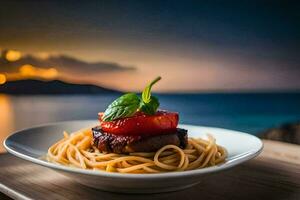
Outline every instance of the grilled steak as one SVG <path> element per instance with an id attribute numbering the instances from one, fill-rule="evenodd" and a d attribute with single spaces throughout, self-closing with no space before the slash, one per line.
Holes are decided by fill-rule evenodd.
<path id="1" fill-rule="evenodd" d="M 156 151 L 165 145 L 172 144 L 182 148 L 185 148 L 187 144 L 187 130 L 183 129 L 177 128 L 176 132 L 168 134 L 157 135 L 151 136 L 120 136 L 107 133 L 102 130 L 100 126 L 92 128 L 93 136 L 93 143 L 100 151 L 105 152 L 123 153 L 142 152 L 152 152 Z"/>

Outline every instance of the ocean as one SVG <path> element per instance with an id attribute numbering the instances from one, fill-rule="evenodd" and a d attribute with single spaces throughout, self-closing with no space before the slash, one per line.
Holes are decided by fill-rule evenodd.
<path id="1" fill-rule="evenodd" d="M 180 123 L 227 128 L 247 132 L 252 134 L 256 134 L 269 128 L 278 126 L 284 123 L 300 120 L 300 93 L 239 93 L 231 94 L 226 93 L 222 94 L 158 94 L 161 104 L 160 108 L 180 112 Z M 54 122 L 68 120 L 91 119 L 97 119 L 97 113 L 104 110 L 111 101 L 118 97 L 116 94 L 107 94 L 105 95 L 70 95 L 48 96 L 18 96 L 0 95 L 0 117 L 1 123 L 0 127 L 1 135 L 7 135 L 12 131 L 43 123 Z"/>

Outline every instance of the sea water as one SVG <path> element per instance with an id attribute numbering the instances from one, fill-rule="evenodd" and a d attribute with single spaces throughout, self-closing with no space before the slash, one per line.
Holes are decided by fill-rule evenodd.
<path id="1" fill-rule="evenodd" d="M 180 123 L 227 128 L 247 132 L 253 134 L 257 134 L 269 128 L 281 125 L 281 124 L 300 120 L 300 93 L 226 93 L 220 94 L 158 94 L 161 104 L 160 108 L 178 112 L 180 113 Z M 3 135 L 7 132 L 43 123 L 54 122 L 68 120 L 91 119 L 97 119 L 97 113 L 104 110 L 112 100 L 119 96 L 116 94 L 107 94 L 103 95 L 80 95 L 26 96 L 18 96 L 0 95 L 0 116 L 1 124 L 0 128 Z"/>

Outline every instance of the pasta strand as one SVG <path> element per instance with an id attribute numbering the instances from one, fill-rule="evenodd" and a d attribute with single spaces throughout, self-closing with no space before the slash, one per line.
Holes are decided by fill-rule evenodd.
<path id="1" fill-rule="evenodd" d="M 48 150 L 47 157 L 47 161 L 59 164 L 78 168 L 111 172 L 128 173 L 155 173 L 175 171 L 183 171 L 197 169 L 217 165 L 225 161 L 227 156 L 227 152 L 225 148 L 216 144 L 216 139 L 211 135 L 207 135 L 208 140 L 201 138 L 189 138 L 187 147 L 182 149 L 174 145 L 167 145 L 163 147 L 156 152 L 137 152 L 126 155 L 125 154 L 107 153 L 101 152 L 92 145 L 92 136 L 91 129 L 83 129 L 70 134 L 64 132 L 64 138 L 55 143 Z"/>

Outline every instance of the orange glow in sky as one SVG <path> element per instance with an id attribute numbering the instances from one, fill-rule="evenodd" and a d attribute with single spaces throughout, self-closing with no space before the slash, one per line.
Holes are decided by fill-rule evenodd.
<path id="1" fill-rule="evenodd" d="M 26 65 L 22 65 L 17 72 L 2 74 L 0 74 L 0 85 L 6 83 L 7 81 L 11 81 L 27 79 L 39 79 L 52 80 L 58 78 L 59 73 L 58 70 L 52 67 L 53 68 L 45 68 L 47 69 L 36 67 L 35 66 L 28 64 L 24 64 Z"/>
<path id="2" fill-rule="evenodd" d="M 8 61 L 13 62 L 19 60 L 21 57 L 21 52 L 14 50 L 10 50 L 6 53 L 5 57 L 7 61 L 8 59 Z"/>
<path id="3" fill-rule="evenodd" d="M 21 76 L 26 77 L 36 77 L 46 79 L 53 79 L 57 77 L 58 75 L 58 71 L 54 68 L 52 68 L 44 69 L 32 66 L 32 65 L 27 64 L 22 66 L 21 66 L 19 70 Z"/>

